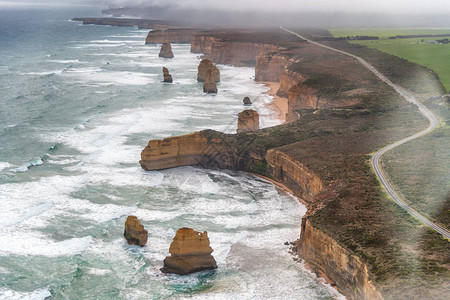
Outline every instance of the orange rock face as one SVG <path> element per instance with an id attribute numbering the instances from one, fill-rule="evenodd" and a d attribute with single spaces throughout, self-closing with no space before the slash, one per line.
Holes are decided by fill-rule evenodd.
<path id="1" fill-rule="evenodd" d="M 205 82 L 206 80 L 207 72 L 211 67 L 214 81 L 215 82 L 220 82 L 220 72 L 218 68 L 208 59 L 203 59 L 200 63 L 198 67 L 197 81 L 200 82 Z"/>
<path id="2" fill-rule="evenodd" d="M 237 133 L 252 131 L 258 130 L 259 128 L 259 113 L 254 110 L 245 110 L 238 114 L 238 126 Z"/>
<path id="3" fill-rule="evenodd" d="M 214 80 L 213 74 L 213 70 L 211 66 L 210 66 L 206 72 L 205 82 L 203 86 L 203 92 L 208 93 L 217 93 L 218 91 L 217 87 Z"/>
<path id="4" fill-rule="evenodd" d="M 163 268 L 160 270 L 165 273 L 173 273 L 183 275 L 199 271 L 216 269 L 217 265 L 215 259 L 211 254 L 213 250 L 210 246 L 209 238 L 206 231 L 202 233 L 189 228 L 179 228 L 170 246 L 169 251 L 171 255 L 165 258 Z"/>
<path id="5" fill-rule="evenodd" d="M 166 42 L 162 44 L 161 49 L 159 55 L 159 57 L 168 58 L 173 58 L 174 56 L 172 51 L 171 44 Z"/>
<path id="6" fill-rule="evenodd" d="M 264 81 L 279 82 L 281 74 L 285 69 L 289 62 L 288 58 L 284 56 L 273 53 L 263 54 L 257 59 L 257 61 L 255 68 L 255 81 Z"/>
<path id="7" fill-rule="evenodd" d="M 139 245 L 142 247 L 147 243 L 148 235 L 148 231 L 144 229 L 144 227 L 140 222 L 136 216 L 128 216 L 125 225 L 124 237 L 125 237 L 129 245 Z"/>

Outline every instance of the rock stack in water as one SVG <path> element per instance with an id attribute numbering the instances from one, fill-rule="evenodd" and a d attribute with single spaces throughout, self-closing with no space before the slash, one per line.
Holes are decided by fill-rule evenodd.
<path id="1" fill-rule="evenodd" d="M 251 105 L 252 103 L 249 97 L 247 96 L 245 97 L 244 97 L 243 101 L 244 105 Z"/>
<path id="2" fill-rule="evenodd" d="M 163 82 L 170 83 L 174 82 L 173 81 L 172 77 L 169 73 L 169 70 L 165 67 L 163 67 L 163 78 L 164 76 Z"/>
<path id="3" fill-rule="evenodd" d="M 237 133 L 252 131 L 258 130 L 259 128 L 259 113 L 254 110 L 245 110 L 238 114 L 238 124 Z"/>
<path id="4" fill-rule="evenodd" d="M 173 273 L 183 275 L 200 271 L 216 269 L 217 265 L 215 259 L 211 254 L 213 250 L 210 246 L 209 239 L 206 230 L 204 233 L 198 232 L 190 228 L 183 227 L 177 230 L 176 234 L 170 246 L 169 253 L 170 251 L 171 256 L 166 257 L 164 261 L 164 265 L 161 271 L 165 273 Z"/>
<path id="5" fill-rule="evenodd" d="M 205 82 L 203 86 L 203 92 L 208 93 L 217 93 L 218 91 L 217 87 L 214 81 L 212 72 L 212 68 L 211 67 L 207 70 L 206 75 Z"/>
<path id="6" fill-rule="evenodd" d="M 142 247 L 147 243 L 148 233 L 148 231 L 144 229 L 143 225 L 140 222 L 136 216 L 128 216 L 125 225 L 124 237 L 125 237 L 129 245 L 138 245 Z"/>
<path id="7" fill-rule="evenodd" d="M 173 58 L 174 56 L 172 51 L 171 44 L 166 42 L 167 43 L 163 43 L 160 50 L 159 57 L 168 58 Z"/>
<path id="8" fill-rule="evenodd" d="M 212 73 L 214 81 L 215 82 L 220 82 L 220 72 L 218 68 L 208 59 L 203 59 L 200 63 L 198 67 L 197 81 L 200 82 L 205 82 L 208 69 L 212 68 Z"/>

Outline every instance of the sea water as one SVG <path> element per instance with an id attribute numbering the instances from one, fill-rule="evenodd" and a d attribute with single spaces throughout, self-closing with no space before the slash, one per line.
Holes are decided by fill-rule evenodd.
<path id="1" fill-rule="evenodd" d="M 293 260 L 285 241 L 293 241 L 299 237 L 301 217 L 307 210 L 296 199 L 278 190 L 270 183 L 246 173 L 186 167 L 147 172 L 139 166 L 140 153 L 149 140 L 184 134 L 208 128 L 230 133 L 236 130 L 238 113 L 243 110 L 242 99 L 249 95 L 260 114 L 262 127 L 278 125 L 277 113 L 266 107 L 271 98 L 264 94 L 265 86 L 254 82 L 254 69 L 219 65 L 222 80 L 217 95 L 202 94 L 202 84 L 196 82 L 196 73 L 201 57 L 190 52 L 190 45 L 173 44 L 174 59 L 158 58 L 159 45 L 144 45 L 147 30 L 104 26 L 87 26 L 69 19 L 78 16 L 99 16 L 100 7 L 83 7 L 15 9 L 0 7 L 0 299 L 189 299 L 330 299 L 342 297 Z M 176 230 L 184 226 L 208 233 L 219 269 L 183 276 L 162 274 L 160 269 Z M 129 214 L 137 215 L 150 234 L 146 247 L 129 246 L 123 237 L 124 221 Z M 162 66 L 168 67 L 174 79 L 173 84 L 162 84 Z"/>

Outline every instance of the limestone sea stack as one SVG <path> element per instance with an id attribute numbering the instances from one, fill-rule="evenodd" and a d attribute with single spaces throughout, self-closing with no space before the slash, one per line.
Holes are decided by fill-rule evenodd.
<path id="1" fill-rule="evenodd" d="M 129 215 L 125 223 L 125 227 L 124 236 L 129 244 L 132 245 L 138 245 L 142 247 L 147 243 L 148 235 L 148 231 L 144 229 L 144 227 L 136 216 L 133 216 Z"/>
<path id="2" fill-rule="evenodd" d="M 197 81 L 200 82 L 205 82 L 208 69 L 212 67 L 212 73 L 214 81 L 215 82 L 220 82 L 220 72 L 218 68 L 208 59 L 203 59 L 200 63 L 198 67 Z"/>
<path id="3" fill-rule="evenodd" d="M 163 67 L 163 82 L 170 83 L 174 82 L 173 81 L 172 77 L 169 73 L 169 70 L 165 67 Z"/>
<path id="4" fill-rule="evenodd" d="M 244 105 L 251 105 L 252 103 L 249 97 L 247 96 L 245 97 L 244 97 L 243 101 Z"/>
<path id="5" fill-rule="evenodd" d="M 237 133 L 252 131 L 258 130 L 259 128 L 259 113 L 254 110 L 245 110 L 238 114 L 238 124 Z"/>
<path id="6" fill-rule="evenodd" d="M 171 44 L 166 42 L 167 43 L 163 43 L 160 50 L 159 57 L 168 58 L 173 58 L 174 56 L 172 51 Z"/>
<path id="7" fill-rule="evenodd" d="M 171 256 L 166 257 L 164 261 L 164 265 L 161 271 L 165 273 L 171 273 L 183 275 L 200 271 L 216 269 L 217 265 L 215 259 L 211 254 L 213 250 L 210 246 L 209 238 L 206 231 L 202 233 L 189 228 L 185 227 L 178 229 L 169 249 Z"/>
<path id="8" fill-rule="evenodd" d="M 203 86 L 203 92 L 208 93 L 217 93 L 218 91 L 217 87 L 214 81 L 212 67 L 211 67 L 207 70 L 206 75 L 205 82 Z"/>

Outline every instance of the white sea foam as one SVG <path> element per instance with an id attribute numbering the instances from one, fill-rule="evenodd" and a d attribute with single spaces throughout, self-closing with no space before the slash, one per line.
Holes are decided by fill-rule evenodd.
<path id="1" fill-rule="evenodd" d="M 49 290 L 45 289 L 42 289 L 36 290 L 32 292 L 21 292 L 8 289 L 4 288 L 0 288 L 0 300 L 43 300 L 52 296 Z"/>
<path id="2" fill-rule="evenodd" d="M 86 62 L 82 62 L 79 60 L 47 60 L 47 62 L 51 62 L 55 63 L 66 64 L 81 63 L 85 63 Z"/>
<path id="3" fill-rule="evenodd" d="M 37 255 L 50 257 L 69 256 L 80 253 L 88 248 L 92 241 L 92 237 L 88 236 L 81 238 L 74 238 L 58 242 L 49 240 L 48 237 L 38 233 L 28 234 L 17 230 L 15 231 L 3 231 L 0 237 L 0 256 L 13 255 L 31 255 L 35 256 Z"/>
<path id="4" fill-rule="evenodd" d="M 87 273 L 94 275 L 101 276 L 108 275 L 106 274 L 111 274 L 112 272 L 111 270 L 101 269 L 94 268 L 90 268 Z"/>
<path id="5" fill-rule="evenodd" d="M 12 165 L 10 163 L 6 162 L 0 162 L 0 171 L 4 170 L 4 169 L 12 167 Z"/>

